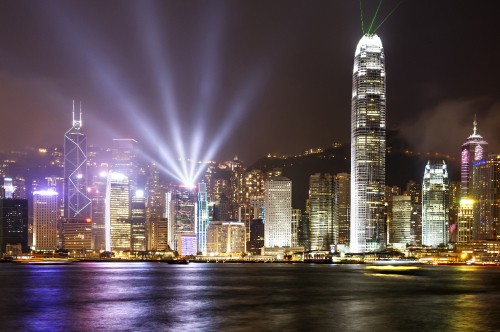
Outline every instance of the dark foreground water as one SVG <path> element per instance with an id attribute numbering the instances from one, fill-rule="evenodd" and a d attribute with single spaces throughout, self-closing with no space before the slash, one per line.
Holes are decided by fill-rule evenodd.
<path id="1" fill-rule="evenodd" d="M 161 263 L 80 263 L 66 266 L 25 266 L 10 264 L 0 264 L 0 331 L 291 331 L 500 331 L 500 268 L 476 267 L 423 267 L 417 275 L 408 276 L 379 274 L 361 265 L 253 264 L 192 264 L 184 266 Z"/>

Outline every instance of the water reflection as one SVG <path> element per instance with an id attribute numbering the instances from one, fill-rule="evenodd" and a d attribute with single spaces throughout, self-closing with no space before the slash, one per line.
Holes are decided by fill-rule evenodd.
<path id="1" fill-rule="evenodd" d="M 1 322 L 2 330 L 50 331 L 139 330 L 158 330 L 181 331 L 216 330 L 246 331 L 263 330 L 347 330 L 351 331 L 384 330 L 493 330 L 500 322 L 494 310 L 500 306 L 500 269 L 435 267 L 424 267 L 418 276 L 390 275 L 374 273 L 363 266 L 260 264 L 191 264 L 186 266 L 148 263 L 80 263 L 68 266 L 29 266 L 3 265 L 0 270 L 0 311 L 5 319 Z"/>

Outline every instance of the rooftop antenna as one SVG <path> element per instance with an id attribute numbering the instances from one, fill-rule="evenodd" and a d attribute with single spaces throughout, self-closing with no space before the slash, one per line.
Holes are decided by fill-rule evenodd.
<path id="1" fill-rule="evenodd" d="M 477 125 L 476 114 L 474 114 L 473 130 L 473 135 L 477 135 Z"/>
<path id="2" fill-rule="evenodd" d="M 81 128 L 82 124 L 82 103 L 80 100 L 80 114 L 79 125 Z"/>
<path id="3" fill-rule="evenodd" d="M 82 117 L 81 104 L 81 100 L 80 103 L 80 113 L 79 120 L 75 119 L 75 102 L 73 99 L 73 108 L 72 112 L 73 122 L 72 121 L 73 127 L 77 127 L 80 128 L 82 124 Z"/>

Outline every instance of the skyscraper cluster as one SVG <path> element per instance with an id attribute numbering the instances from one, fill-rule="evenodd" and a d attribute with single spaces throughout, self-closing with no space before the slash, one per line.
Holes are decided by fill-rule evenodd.
<path id="1" fill-rule="evenodd" d="M 155 255 L 174 251 L 183 256 L 198 255 L 219 255 L 266 254 L 278 248 L 289 248 L 316 253 L 349 253 L 383 252 L 389 249 L 403 250 L 410 246 L 445 247 L 452 243 L 468 243 L 476 241 L 500 240 L 500 155 L 486 153 L 488 144 L 478 132 L 477 121 L 473 121 L 473 131 L 462 146 L 460 162 L 461 182 L 450 181 L 449 166 L 442 160 L 429 160 L 422 170 L 421 179 L 410 180 L 404 188 L 386 185 L 386 76 L 384 51 L 381 40 L 377 35 L 367 33 L 359 40 L 354 56 L 351 108 L 350 172 L 323 172 L 311 171 L 308 175 L 308 193 L 304 206 L 295 207 L 292 177 L 285 176 L 283 169 L 264 165 L 248 168 L 236 157 L 231 161 L 202 163 L 204 170 L 196 186 L 181 186 L 161 172 L 161 164 L 140 159 L 140 143 L 131 138 L 116 138 L 107 149 L 87 145 L 87 138 L 83 127 L 81 106 L 77 117 L 73 104 L 72 126 L 64 135 L 64 147 L 41 148 L 36 152 L 48 159 L 45 177 L 3 176 L 0 188 L 1 253 L 21 253 L 29 250 L 50 252 L 58 250 L 77 255 L 101 254 L 122 256 Z M 322 152 L 310 149 L 305 155 Z M 27 180 L 32 191 L 27 193 Z"/>

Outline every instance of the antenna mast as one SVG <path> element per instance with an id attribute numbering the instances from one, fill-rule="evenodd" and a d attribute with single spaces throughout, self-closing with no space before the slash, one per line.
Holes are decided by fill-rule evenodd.
<path id="1" fill-rule="evenodd" d="M 73 99 L 73 105 L 72 116 L 73 120 L 72 123 L 73 127 L 75 127 L 80 128 L 82 125 L 82 115 L 81 104 L 81 100 L 80 103 L 80 109 L 79 120 L 75 119 L 75 102 Z"/>

